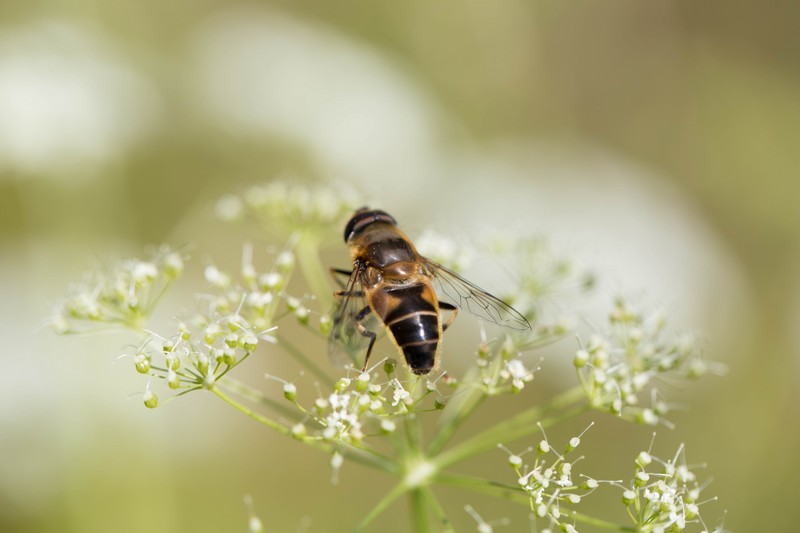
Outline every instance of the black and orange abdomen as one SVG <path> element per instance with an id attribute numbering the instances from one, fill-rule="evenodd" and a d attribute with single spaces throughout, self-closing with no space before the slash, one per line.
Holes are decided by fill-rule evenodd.
<path id="1" fill-rule="evenodd" d="M 380 316 L 398 347 L 402 350 L 407 363 L 414 373 L 423 375 L 428 373 L 436 366 L 438 347 L 442 331 L 435 292 L 428 284 L 420 283 L 406 286 L 385 286 L 380 289 L 382 302 L 374 301 L 376 313 Z"/>

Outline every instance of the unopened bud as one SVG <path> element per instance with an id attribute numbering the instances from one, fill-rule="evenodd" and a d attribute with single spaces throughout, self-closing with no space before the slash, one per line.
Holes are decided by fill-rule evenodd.
<path id="1" fill-rule="evenodd" d="M 283 387 L 283 393 L 285 398 L 290 401 L 294 401 L 296 399 L 297 391 L 296 386 L 291 383 L 286 383 Z"/>
<path id="2" fill-rule="evenodd" d="M 142 374 L 147 374 L 150 370 L 150 359 L 148 355 L 144 353 L 140 352 L 135 355 L 134 358 L 135 367 L 137 371 Z"/>
<path id="3" fill-rule="evenodd" d="M 144 405 L 148 408 L 152 409 L 158 407 L 158 398 L 155 393 L 154 393 L 148 389 L 144 393 L 143 397 Z"/>

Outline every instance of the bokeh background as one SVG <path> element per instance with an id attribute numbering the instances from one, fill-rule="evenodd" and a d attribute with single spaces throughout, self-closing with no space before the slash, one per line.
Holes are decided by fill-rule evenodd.
<path id="1" fill-rule="evenodd" d="M 707 340 L 707 356 L 726 363 L 729 374 L 670 391 L 687 408 L 671 416 L 678 429 L 659 428 L 655 451 L 669 457 L 678 441 L 687 443 L 689 462 L 707 462 L 713 482 L 706 492 L 721 498 L 704 509 L 711 526 L 727 511 L 725 526 L 736 531 L 790 531 L 795 527 L 796 475 L 800 474 L 797 382 L 800 358 L 800 148 L 800 10 L 795 2 L 498 1 L 309 2 L 118 2 L 14 0 L 0 3 L 0 356 L 0 531 L 13 532 L 245 531 L 247 516 L 241 495 L 249 493 L 269 531 L 346 531 L 388 487 L 385 478 L 348 464 L 332 486 L 327 458 L 284 441 L 201 394 L 148 412 L 141 405 L 142 380 L 114 357 L 134 338 L 119 334 L 57 339 L 43 324 L 52 306 L 85 269 L 162 242 L 188 246 L 195 262 L 236 266 L 245 235 L 213 221 L 213 199 L 251 183 L 280 178 L 347 183 L 397 216 L 412 236 L 430 228 L 463 240 L 479 228 L 547 236 L 559 251 L 598 273 L 601 301 L 622 292 L 667 308 L 676 328 L 696 330 Z M 632 454 L 650 444 L 650 430 L 595 416 L 598 424 L 583 440 L 594 445 L 597 469 L 628 475 Z M 475 527 L 461 507 L 471 501 L 486 519 L 521 515 L 514 508 L 455 492 L 444 497 L 459 530 Z M 542 397 L 569 384 L 556 369 L 536 376 Z M 404 531 L 405 508 L 393 507 L 381 530 Z M 528 530 L 524 520 L 499 530 Z M 330 257 L 346 261 L 344 247 Z M 506 469 L 498 451 L 498 477 Z"/>

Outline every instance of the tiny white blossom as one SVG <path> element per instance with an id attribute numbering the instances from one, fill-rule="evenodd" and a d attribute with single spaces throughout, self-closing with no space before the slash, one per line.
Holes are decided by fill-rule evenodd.
<path id="1" fill-rule="evenodd" d="M 394 390 L 393 395 L 392 406 L 396 406 L 401 403 L 403 403 L 410 397 L 410 393 L 404 389 L 401 383 L 397 380 L 393 378 L 391 385 Z"/>
<path id="2" fill-rule="evenodd" d="M 215 211 L 216 215 L 220 220 L 227 221 L 232 221 L 240 219 L 243 215 L 244 211 L 244 206 L 240 198 L 234 195 L 226 195 L 218 200 L 215 206 Z"/>
<path id="3" fill-rule="evenodd" d="M 204 275 L 207 282 L 218 288 L 227 288 L 230 284 L 231 281 L 229 276 L 213 265 L 210 265 L 205 268 Z"/>

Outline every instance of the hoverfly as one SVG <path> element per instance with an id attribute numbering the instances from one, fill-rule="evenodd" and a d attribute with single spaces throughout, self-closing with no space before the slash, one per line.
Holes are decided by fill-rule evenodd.
<path id="1" fill-rule="evenodd" d="M 340 300 L 333 319 L 333 325 L 329 340 L 329 350 L 334 357 L 343 350 L 359 354 L 368 341 L 362 370 L 365 369 L 378 334 L 366 325 L 374 316 L 384 325 L 390 338 L 402 353 L 412 372 L 419 375 L 426 375 L 437 366 L 442 334 L 453 321 L 461 308 L 478 317 L 517 330 L 531 329 L 530 324 L 523 315 L 504 302 L 481 289 L 445 267 L 420 255 L 410 240 L 397 226 L 395 219 L 384 211 L 365 208 L 357 210 L 345 227 L 344 240 L 350 247 L 353 264 L 352 270 L 332 269 L 332 273 L 349 277 L 342 290 L 335 293 Z M 434 286 L 435 282 L 443 295 L 454 302 L 439 301 Z M 452 311 L 452 315 L 443 323 L 440 310 Z"/>

